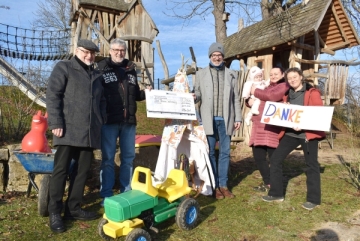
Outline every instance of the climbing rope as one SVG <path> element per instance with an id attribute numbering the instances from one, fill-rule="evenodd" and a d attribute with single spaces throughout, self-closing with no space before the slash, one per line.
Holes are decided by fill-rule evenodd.
<path id="1" fill-rule="evenodd" d="M 21 28 L 3 24 L 0 23 L 0 55 L 7 57 L 35 60 L 54 60 L 66 58 L 70 56 L 69 52 L 70 30 L 38 30 Z"/>

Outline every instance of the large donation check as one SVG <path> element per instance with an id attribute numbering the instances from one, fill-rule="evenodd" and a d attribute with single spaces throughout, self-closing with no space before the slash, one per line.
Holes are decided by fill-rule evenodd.
<path id="1" fill-rule="evenodd" d="M 158 90 L 153 90 L 149 91 L 146 91 L 146 99 L 147 117 L 158 118 L 180 119 L 191 120 L 196 120 L 196 115 L 194 101 L 192 94 Z"/>

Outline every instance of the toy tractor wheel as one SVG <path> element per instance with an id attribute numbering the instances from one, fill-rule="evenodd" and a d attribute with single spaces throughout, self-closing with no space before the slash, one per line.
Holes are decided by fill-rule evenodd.
<path id="1" fill-rule="evenodd" d="M 179 227 L 180 228 L 184 230 L 190 230 L 194 228 L 195 227 L 198 220 L 199 214 L 199 205 L 197 201 L 195 199 L 191 198 L 187 198 L 181 202 L 178 208 L 176 215 L 176 222 Z"/>
<path id="2" fill-rule="evenodd" d="M 48 208 L 49 198 L 49 190 L 50 174 L 45 174 L 47 175 L 43 175 L 43 179 L 41 180 L 40 185 L 38 196 L 38 212 L 40 216 L 45 217 L 49 216 Z"/>
<path id="3" fill-rule="evenodd" d="M 150 241 L 151 239 L 151 237 L 149 233 L 143 229 L 139 228 L 135 228 L 127 235 L 125 241 Z"/>
<path id="4" fill-rule="evenodd" d="M 103 230 L 103 226 L 109 222 L 106 219 L 102 218 L 99 223 L 98 226 L 98 232 L 101 238 L 108 241 L 113 240 L 112 238 L 105 234 Z"/>

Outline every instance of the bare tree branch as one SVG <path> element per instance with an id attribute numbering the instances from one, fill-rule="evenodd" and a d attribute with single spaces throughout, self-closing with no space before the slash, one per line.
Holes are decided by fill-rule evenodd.
<path id="1" fill-rule="evenodd" d="M 68 24 L 69 22 L 71 11 L 71 0 L 44 0 L 38 3 L 38 8 L 34 14 L 35 16 L 34 20 L 32 23 L 33 27 L 38 28 L 48 28 L 60 30 L 68 30 L 69 28 Z"/>
<path id="2" fill-rule="evenodd" d="M 360 7 L 356 5 L 355 0 L 351 0 L 352 7 L 359 13 L 360 13 Z"/>

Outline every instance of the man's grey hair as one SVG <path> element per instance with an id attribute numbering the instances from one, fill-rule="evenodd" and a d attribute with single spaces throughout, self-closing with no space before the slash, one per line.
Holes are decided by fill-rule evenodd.
<path id="1" fill-rule="evenodd" d="M 112 40 L 111 39 L 110 46 L 117 44 L 115 45 L 120 45 L 124 47 L 125 49 L 126 50 L 127 50 L 127 46 L 125 41 L 119 38 L 116 38 Z"/>

